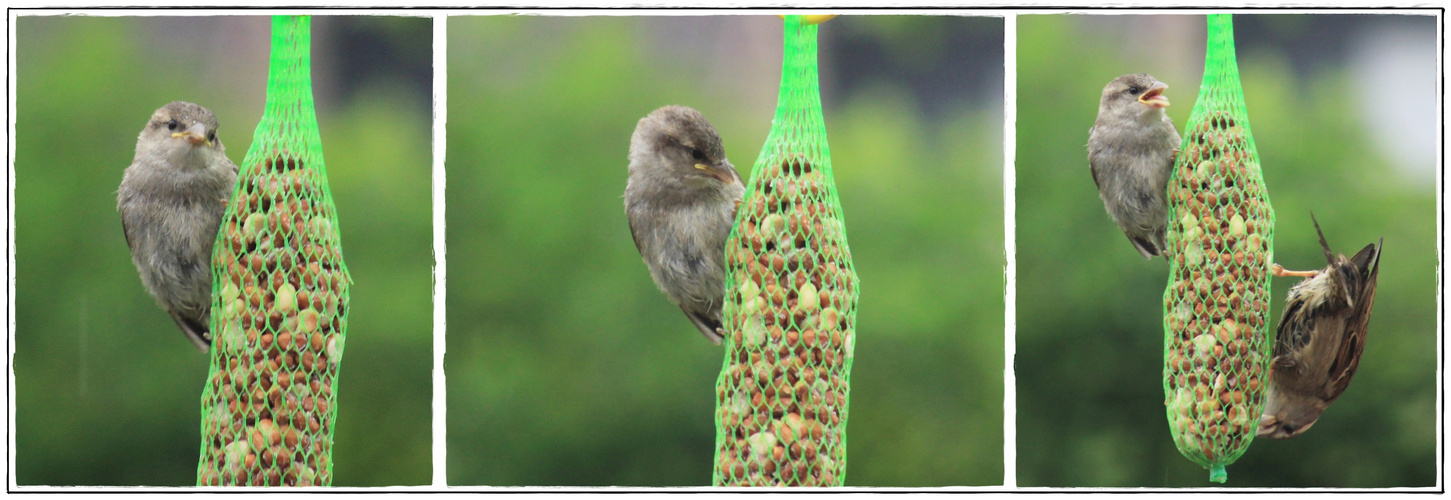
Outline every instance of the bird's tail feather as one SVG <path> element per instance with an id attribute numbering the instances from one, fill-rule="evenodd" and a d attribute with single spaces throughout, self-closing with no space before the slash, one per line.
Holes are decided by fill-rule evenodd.
<path id="1" fill-rule="evenodd" d="M 705 315 L 682 309 L 686 315 L 695 325 L 698 328 L 705 338 L 714 344 L 719 345 L 724 338 L 718 331 L 723 325 L 720 319 L 709 317 Z"/>
<path id="2" fill-rule="evenodd" d="M 1324 252 L 1328 264 L 1334 265 L 1335 261 L 1335 257 L 1327 242 L 1319 225 L 1312 212 L 1311 211 L 1312 222 L 1316 229 L 1319 239 L 1320 244 Z"/>
<path id="3" fill-rule="evenodd" d="M 200 352 L 204 353 L 208 352 L 210 344 L 207 325 L 201 323 L 194 319 L 185 317 L 174 312 L 171 312 L 171 316 L 176 323 L 186 335 L 188 339 L 197 347 Z"/>
<path id="4" fill-rule="evenodd" d="M 1369 244 L 1350 259 L 1352 263 L 1365 273 L 1368 274 L 1378 267 L 1378 263 L 1383 243 L 1383 237 L 1377 244 Z"/>
<path id="5" fill-rule="evenodd" d="M 1133 236 L 1129 236 L 1130 241 L 1139 252 L 1145 259 L 1151 259 L 1155 256 L 1160 255 L 1161 251 L 1154 243 L 1145 239 Z"/>

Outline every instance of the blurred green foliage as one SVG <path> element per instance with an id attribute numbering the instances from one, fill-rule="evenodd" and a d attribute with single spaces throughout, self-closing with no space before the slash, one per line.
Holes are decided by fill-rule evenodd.
<path id="1" fill-rule="evenodd" d="M 234 161 L 242 161 L 263 108 L 270 21 L 265 17 L 20 17 L 17 22 L 17 95 L 14 209 L 16 252 L 15 308 L 16 482 L 22 485 L 195 485 L 199 443 L 200 397 L 210 358 L 197 353 L 141 285 L 125 245 L 114 194 L 134 153 L 136 136 L 153 110 L 172 100 L 189 100 L 210 108 L 221 120 L 220 136 Z M 394 78 L 369 78 L 364 71 L 348 98 L 334 102 L 319 85 L 318 118 L 348 264 L 354 278 L 347 358 L 341 373 L 334 463 L 337 487 L 429 483 L 431 467 L 431 110 L 424 107 L 429 89 L 411 88 Z M 315 80 L 325 80 L 334 40 L 318 34 L 344 27 L 387 37 L 428 39 L 433 31 L 430 19 L 365 17 L 314 18 L 313 65 Z M 430 59 L 429 43 L 423 43 L 411 57 Z"/>
<path id="2" fill-rule="evenodd" d="M 1203 59 L 1203 16 L 1192 16 L 1198 43 L 1184 45 L 1181 57 L 1133 59 L 1098 35 L 1109 30 L 1141 36 L 1131 16 L 1053 16 L 1018 17 L 1017 254 L 1017 400 L 1018 484 L 1024 486 L 1209 486 L 1207 471 L 1179 455 L 1170 438 L 1164 407 L 1162 300 L 1167 268 L 1163 260 L 1143 261 L 1106 214 L 1089 173 L 1085 146 L 1103 85 L 1122 73 L 1147 72 L 1170 84 L 1171 116 L 1182 129 L 1196 97 Z M 1274 260 L 1292 270 L 1326 266 L 1308 213 L 1314 211 L 1333 250 L 1350 255 L 1383 236 L 1385 246 L 1368 343 L 1353 384 L 1308 433 L 1287 441 L 1257 439 L 1229 469 L 1229 486 L 1288 487 L 1432 486 L 1436 484 L 1436 198 L 1431 181 L 1393 170 L 1390 160 L 1376 153 L 1354 105 L 1349 68 L 1340 63 L 1306 78 L 1296 76 L 1286 55 L 1239 34 L 1236 44 L 1249 117 L 1277 220 Z M 1275 278 L 1272 316 L 1278 324 L 1285 293 L 1299 279 Z M 1266 16 L 1295 25 L 1311 20 Z"/>
<path id="3" fill-rule="evenodd" d="M 724 351 L 702 340 L 688 320 L 655 288 L 629 236 L 622 203 L 630 135 L 639 119 L 662 104 L 696 106 L 718 127 L 732 162 L 746 176 L 769 129 L 780 65 L 780 21 L 773 16 L 688 19 L 687 37 L 726 32 L 720 48 L 759 42 L 770 50 L 731 52 L 721 58 L 772 57 L 758 74 L 721 74 L 704 53 L 670 61 L 648 36 L 668 20 L 642 18 L 453 17 L 448 20 L 448 322 L 447 351 L 449 484 L 459 485 L 709 485 L 713 460 L 715 384 Z M 825 113 L 834 169 L 862 290 L 851 394 L 847 485 L 908 486 L 1002 484 L 1003 249 L 1001 101 L 954 107 L 941 122 L 926 121 L 905 84 L 888 75 L 841 99 L 828 98 Z M 940 42 L 916 48 L 943 63 L 965 55 Z M 853 25 L 895 21 L 868 17 L 837 17 L 821 30 L 849 30 Z M 956 29 L 992 29 L 1001 37 L 1002 20 L 959 18 Z M 743 97 L 729 87 L 765 81 L 760 103 Z M 743 40 L 765 32 L 775 41 Z"/>

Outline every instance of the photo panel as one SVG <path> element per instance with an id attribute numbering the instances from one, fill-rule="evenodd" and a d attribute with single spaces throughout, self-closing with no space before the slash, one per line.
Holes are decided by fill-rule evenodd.
<path id="1" fill-rule="evenodd" d="M 842 16 L 814 25 L 770 15 L 688 15 L 680 16 L 453 16 L 448 19 L 448 432 L 449 485 L 622 486 L 797 485 L 896 486 L 1002 485 L 1003 476 L 1003 18 L 997 17 L 893 15 Z M 688 222 L 690 211 L 704 213 L 701 227 Z"/>
<path id="2" fill-rule="evenodd" d="M 432 22 L 431 17 L 333 16 L 40 15 L 20 14 L 15 22 L 15 179 L 14 482 L 19 486 L 192 486 L 200 484 L 376 486 L 429 484 L 431 467 L 431 194 Z"/>
<path id="3" fill-rule="evenodd" d="M 1425 487 L 1437 484 L 1437 109 L 1437 17 L 1387 11 L 1383 14 L 1022 15 L 1017 17 L 1017 466 L 1019 487 L 1209 487 L 1221 482 L 1230 487 Z M 1318 272 L 1276 277 L 1271 266 Z M 1346 258 L 1327 272 L 1327 253 Z"/>

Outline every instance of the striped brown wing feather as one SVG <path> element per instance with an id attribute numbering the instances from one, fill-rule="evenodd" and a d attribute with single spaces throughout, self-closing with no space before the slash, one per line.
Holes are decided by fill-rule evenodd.
<path id="1" fill-rule="evenodd" d="M 1372 251 L 1376 253 L 1369 257 L 1370 272 L 1356 301 L 1355 309 L 1346 323 L 1347 330 L 1337 351 L 1336 358 L 1330 367 L 1326 398 L 1327 403 L 1332 402 L 1346 390 L 1357 368 L 1363 352 L 1367 335 L 1369 319 L 1373 306 L 1377 284 L 1380 245 L 1370 246 L 1360 252 Z M 1363 261 L 1363 255 L 1358 255 L 1351 261 Z"/>
<path id="2" fill-rule="evenodd" d="M 1295 362 L 1291 355 L 1301 352 L 1310 339 L 1309 329 L 1315 325 L 1307 324 L 1309 311 L 1304 311 L 1307 300 L 1305 295 L 1292 290 L 1287 298 L 1282 315 L 1276 331 L 1275 342 L 1272 353 L 1276 364 L 1285 367 L 1293 366 Z"/>

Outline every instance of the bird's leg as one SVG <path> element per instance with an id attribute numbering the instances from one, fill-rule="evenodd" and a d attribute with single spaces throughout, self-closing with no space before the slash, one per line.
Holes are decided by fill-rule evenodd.
<path id="1" fill-rule="evenodd" d="M 1320 270 L 1302 271 L 1288 271 L 1278 264 L 1272 264 L 1272 274 L 1277 277 L 1296 277 L 1313 278 L 1319 275 Z"/>

